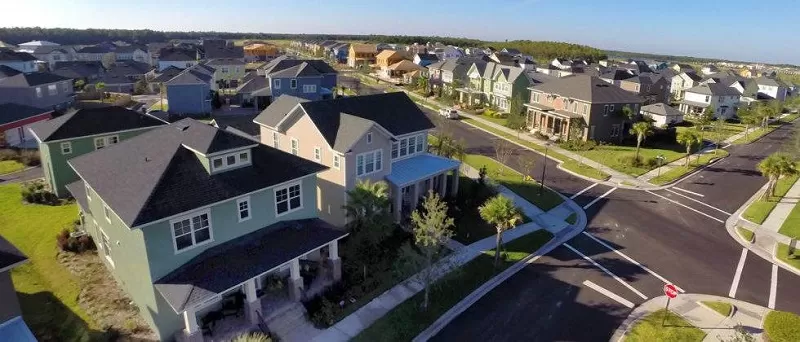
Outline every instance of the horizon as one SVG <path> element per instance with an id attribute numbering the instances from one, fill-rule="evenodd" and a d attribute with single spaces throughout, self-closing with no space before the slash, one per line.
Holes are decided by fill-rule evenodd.
<path id="1" fill-rule="evenodd" d="M 555 3 L 537 0 L 508 0 L 491 5 L 477 0 L 464 0 L 456 6 L 438 1 L 407 0 L 404 7 L 388 1 L 371 2 L 369 8 L 354 0 L 341 0 L 334 5 L 322 4 L 311 14 L 304 3 L 263 3 L 252 0 L 245 0 L 232 6 L 206 0 L 141 1 L 135 5 L 110 3 L 94 0 L 76 4 L 68 4 L 53 0 L 41 0 L 30 3 L 6 3 L 9 12 L 22 11 L 38 14 L 4 18 L 3 27 L 25 27 L 94 29 L 148 29 L 156 31 L 303 34 L 327 34 L 433 36 L 467 38 L 485 41 L 525 40 L 538 41 L 556 41 L 585 45 L 605 50 L 759 63 L 800 65 L 800 55 L 791 48 L 800 44 L 800 36 L 785 34 L 793 25 L 793 14 L 800 10 L 800 3 L 781 3 L 783 10 L 765 16 L 755 17 L 741 10 L 744 0 L 729 0 L 723 8 L 712 1 L 676 1 L 668 5 L 675 7 L 689 7 L 694 10 L 678 14 L 684 19 L 676 22 L 675 15 L 656 7 L 643 8 L 632 0 L 620 0 L 612 6 L 588 5 L 568 0 Z M 746 27 L 775 27 L 766 31 L 775 34 L 766 34 L 761 30 L 745 30 Z M 391 14 L 381 10 L 381 5 L 392 6 Z M 248 20 L 247 13 L 265 13 Z M 551 13 L 570 15 L 570 21 Z M 218 20 L 237 16 L 242 16 L 240 20 Z M 600 18 L 613 18 L 605 24 Z M 603 25 L 602 30 L 596 27 L 597 22 Z M 114 15 L 124 10 L 125 16 Z M 426 15 L 419 16 L 421 7 Z"/>

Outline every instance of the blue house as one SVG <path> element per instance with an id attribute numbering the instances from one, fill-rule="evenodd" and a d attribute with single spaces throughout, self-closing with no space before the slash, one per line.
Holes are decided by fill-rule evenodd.
<path id="1" fill-rule="evenodd" d="M 213 93 L 217 88 L 216 81 L 214 77 L 215 69 L 209 66 L 201 64 L 197 64 L 184 70 L 164 84 L 167 90 L 166 94 L 170 113 L 186 115 L 198 115 L 207 114 L 212 112 L 212 104 L 211 104 Z"/>
<path id="2" fill-rule="evenodd" d="M 313 101 L 332 98 L 332 90 L 337 84 L 337 72 L 322 60 L 315 60 L 289 59 L 285 55 L 266 64 L 263 68 L 263 74 L 269 81 L 270 93 L 273 100 L 284 94 L 302 98 Z"/>
<path id="3" fill-rule="evenodd" d="M 341 43 L 335 46 L 331 50 L 331 58 L 337 62 L 343 64 L 347 62 L 348 53 L 349 53 L 350 44 L 345 43 Z"/>

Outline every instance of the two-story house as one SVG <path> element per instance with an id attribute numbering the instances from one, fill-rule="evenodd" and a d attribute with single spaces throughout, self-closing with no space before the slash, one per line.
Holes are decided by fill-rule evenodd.
<path id="1" fill-rule="evenodd" d="M 309 59 L 293 59 L 283 56 L 266 64 L 261 70 L 264 75 L 269 81 L 271 99 L 275 99 L 284 94 L 295 96 L 311 100 L 327 99 L 333 97 L 333 89 L 337 84 L 337 71 L 321 60 Z"/>
<path id="2" fill-rule="evenodd" d="M 55 64 L 55 68 L 52 73 L 75 81 L 82 80 L 84 84 L 88 84 L 104 75 L 105 71 L 101 62 L 91 61 L 70 61 L 68 62 L 59 62 Z"/>
<path id="3" fill-rule="evenodd" d="M 11 103 L 0 104 L 0 147 L 37 148 L 36 143 L 32 135 L 28 130 L 33 123 L 50 119 L 52 116 L 53 111 L 48 109 L 43 109 L 30 106 Z"/>
<path id="4" fill-rule="evenodd" d="M 97 44 L 97 45 L 86 46 L 76 50 L 75 54 L 76 60 L 81 61 L 102 61 L 104 56 L 113 52 L 110 46 Z M 116 60 L 116 56 L 114 54 L 114 60 Z"/>
<path id="5" fill-rule="evenodd" d="M 684 97 L 680 102 L 679 110 L 688 115 L 696 115 L 701 113 L 710 107 L 714 110 L 714 117 L 722 119 L 727 119 L 734 116 L 739 104 L 741 93 L 735 88 L 719 83 L 706 83 L 685 90 Z"/>
<path id="6" fill-rule="evenodd" d="M 511 105 L 516 97 L 522 105 L 528 98 L 528 87 L 536 83 L 530 76 L 530 72 L 523 68 L 492 62 L 480 62 L 472 63 L 467 72 L 468 81 L 463 88 L 458 88 L 460 103 L 483 104 L 489 104 L 504 112 L 512 111 Z"/>
<path id="7" fill-rule="evenodd" d="M 527 127 L 532 131 L 538 131 L 544 134 L 564 140 L 574 139 L 608 141 L 620 141 L 627 134 L 629 121 L 623 114 L 623 108 L 628 107 L 633 114 L 638 113 L 643 100 L 635 95 L 594 76 L 582 75 L 574 75 L 553 80 L 530 88 L 531 94 L 527 114 Z"/>
<path id="8" fill-rule="evenodd" d="M 63 110 L 71 107 L 74 102 L 73 80 L 50 73 L 36 72 L 31 73 L 22 73 L 12 76 L 0 79 L 0 103 L 13 103 L 31 106 L 44 109 L 57 110 Z"/>
<path id="9" fill-rule="evenodd" d="M 67 164 L 68 160 L 75 157 L 105 148 L 142 133 L 148 130 L 166 123 L 152 117 L 120 107 L 104 107 L 81 109 L 47 121 L 38 122 L 30 125 L 29 130 L 38 143 L 45 180 L 50 186 L 55 194 L 61 197 L 66 196 L 65 185 L 75 181 L 79 178 Z"/>
<path id="10" fill-rule="evenodd" d="M 620 81 L 619 87 L 641 97 L 645 100 L 644 105 L 669 102 L 669 82 L 658 74 L 654 73 L 646 72 Z"/>
<path id="11" fill-rule="evenodd" d="M 215 69 L 215 78 L 220 84 L 220 86 L 229 87 L 237 87 L 239 81 L 245 74 L 245 64 L 241 59 L 233 58 L 221 58 L 217 59 L 212 59 L 205 62 L 204 64 L 212 67 Z"/>
<path id="12" fill-rule="evenodd" d="M 105 83 L 105 91 L 124 93 L 133 93 L 135 88 L 135 83 L 144 78 L 151 70 L 150 64 L 129 60 L 119 61 L 112 65 L 104 73 L 100 78 L 90 83 L 95 85 L 99 82 Z"/>
<path id="13" fill-rule="evenodd" d="M 351 44 L 349 50 L 347 61 L 347 65 L 354 68 L 368 67 L 376 62 L 376 57 L 378 53 L 377 45 L 373 44 Z"/>
<path id="14" fill-rule="evenodd" d="M 350 44 L 346 43 L 339 43 L 331 48 L 331 53 L 330 57 L 337 63 L 344 64 L 348 62 L 348 56 L 350 48 Z"/>
<path id="15" fill-rule="evenodd" d="M 755 79 L 755 81 L 758 87 L 758 92 L 780 101 L 785 101 L 787 97 L 788 90 L 788 86 L 782 81 L 776 78 L 766 77 L 762 76 Z"/>
<path id="16" fill-rule="evenodd" d="M 434 54 L 422 53 L 417 53 L 419 54 L 415 54 L 413 58 L 413 62 L 418 65 L 424 67 L 426 67 L 431 64 L 439 61 L 438 57 Z"/>
<path id="17" fill-rule="evenodd" d="M 686 90 L 691 88 L 697 86 L 702 79 L 702 77 L 693 72 L 689 71 L 683 71 L 672 77 L 670 89 L 671 93 L 674 98 L 679 100 L 684 98 L 684 94 Z"/>
<path id="18" fill-rule="evenodd" d="M 4 65 L 23 73 L 29 73 L 37 70 L 35 65 L 36 57 L 28 53 L 22 52 L 15 52 L 8 49 L 0 48 L 0 66 Z"/>
<path id="19" fill-rule="evenodd" d="M 132 61 L 150 64 L 151 57 L 147 49 L 147 48 L 134 45 L 124 45 L 122 46 L 118 46 L 114 48 L 114 52 L 116 56 L 116 60 L 121 61 Z"/>
<path id="20" fill-rule="evenodd" d="M 165 48 L 160 51 L 158 55 L 158 70 L 159 72 L 171 66 L 181 69 L 185 69 L 198 64 L 197 53 L 194 51 L 188 49 L 174 48 Z"/>
<path id="21" fill-rule="evenodd" d="M 216 70 L 210 66 L 202 64 L 197 64 L 183 70 L 183 71 L 165 83 L 167 100 L 169 105 L 169 112 L 184 115 L 198 115 L 209 114 L 213 111 L 212 104 L 212 93 L 218 89 L 215 77 Z"/>
<path id="22" fill-rule="evenodd" d="M 84 228 L 96 241 L 101 259 L 160 340 L 204 342 L 203 323 L 224 308 L 230 309 L 229 302 L 239 302 L 238 326 L 247 332 L 278 308 L 262 306 L 261 297 L 279 297 L 266 290 L 268 279 L 280 278 L 285 284 L 282 290 L 295 302 L 307 295 L 300 264 L 314 262 L 323 272 L 308 289 L 328 285 L 341 278 L 341 260 L 338 255 L 338 240 L 348 235 L 317 218 L 317 173 L 324 171 L 326 167 L 257 142 L 191 119 L 183 119 L 102 150 L 72 159 L 69 164 L 81 178 L 67 187 L 78 202 Z M 227 340 L 234 336 L 213 335 L 224 332 L 213 329 L 210 339 Z"/>
<path id="23" fill-rule="evenodd" d="M 457 89 L 462 87 L 470 81 L 467 76 L 467 72 L 474 62 L 487 62 L 489 57 L 482 56 L 480 57 L 465 57 L 441 60 L 432 64 L 428 65 L 428 69 L 429 81 L 433 89 L 440 89 L 447 93 L 451 93 Z"/>
<path id="24" fill-rule="evenodd" d="M 0 236 L 0 304 L 0 335 L 4 340 L 18 342 L 36 342 L 37 340 L 23 319 L 18 296 L 11 278 L 11 271 L 15 268 L 27 263 L 28 258 L 11 243 Z"/>
<path id="25" fill-rule="evenodd" d="M 321 218 L 337 226 L 344 226 L 348 221 L 343 207 L 347 200 L 346 192 L 354 188 L 360 180 L 385 181 L 390 185 L 392 209 L 396 220 L 406 217 L 415 209 L 419 198 L 432 189 L 444 195 L 457 193 L 459 162 L 427 153 L 427 138 L 429 131 L 435 127 L 425 114 L 405 93 L 396 92 L 381 94 L 338 98 L 333 100 L 311 101 L 283 95 L 258 115 L 254 121 L 261 126 L 261 139 L 263 143 L 330 167 L 327 171 L 320 173 L 317 188 L 319 196 L 316 206 Z"/>
<path id="26" fill-rule="evenodd" d="M 36 57 L 38 62 L 45 64 L 51 71 L 56 62 L 74 60 L 75 56 L 75 51 L 72 47 L 64 46 L 55 43 L 44 41 L 34 41 L 20 44 L 19 45 L 16 51 L 21 52 L 29 53 Z"/>
<path id="27" fill-rule="evenodd" d="M 378 68 L 379 75 L 383 77 L 389 78 L 390 71 L 389 67 L 405 59 L 405 54 L 398 51 L 392 50 L 387 50 L 382 51 L 376 55 L 376 64 Z"/>

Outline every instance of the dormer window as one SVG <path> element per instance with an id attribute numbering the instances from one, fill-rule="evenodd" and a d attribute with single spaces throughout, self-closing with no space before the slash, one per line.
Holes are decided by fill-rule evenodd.
<path id="1" fill-rule="evenodd" d="M 240 151 L 217 156 L 211 158 L 211 171 L 214 172 L 237 167 L 246 165 L 250 164 L 250 151 L 249 150 L 245 151 Z"/>

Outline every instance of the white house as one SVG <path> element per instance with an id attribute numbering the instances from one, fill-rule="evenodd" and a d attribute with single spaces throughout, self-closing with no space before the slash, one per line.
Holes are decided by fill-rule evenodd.
<path id="1" fill-rule="evenodd" d="M 115 49 L 116 58 L 118 61 L 129 60 L 146 63 L 150 64 L 150 54 L 146 49 L 131 45 L 127 46 L 120 46 Z"/>
<path id="2" fill-rule="evenodd" d="M 0 49 L 0 65 L 4 65 L 23 73 L 28 73 L 36 71 L 36 67 L 35 62 L 38 59 L 32 55 L 28 53 L 20 52 L 16 52 L 8 50 Z"/>
<path id="3" fill-rule="evenodd" d="M 676 99 L 682 99 L 684 96 L 684 91 L 698 85 L 702 78 L 694 72 L 680 72 L 680 73 L 672 77 L 671 81 L 670 90 L 673 95 Z"/>
<path id="4" fill-rule="evenodd" d="M 740 93 L 734 88 L 718 83 L 709 83 L 700 85 L 685 90 L 684 94 L 684 98 L 680 103 L 679 110 L 688 115 L 695 115 L 701 113 L 707 108 L 711 107 L 714 111 L 715 117 L 725 119 L 732 117 L 736 112 L 740 99 Z"/>
<path id="5" fill-rule="evenodd" d="M 669 124 L 675 124 L 683 121 L 684 113 L 677 109 L 663 103 L 657 103 L 641 107 L 640 112 L 642 116 L 648 117 L 654 121 L 653 124 L 658 127 L 663 127 Z"/>
<path id="6" fill-rule="evenodd" d="M 758 86 L 758 93 L 760 93 L 777 100 L 782 101 L 786 99 L 788 91 L 788 87 L 781 81 L 774 78 L 764 77 L 760 77 L 755 79 Z"/>
<path id="7" fill-rule="evenodd" d="M 709 75 L 711 74 L 720 72 L 720 71 L 715 65 L 709 64 L 702 67 L 701 72 L 705 75 Z"/>
<path id="8" fill-rule="evenodd" d="M 441 60 L 448 59 L 453 59 L 458 58 L 464 56 L 464 52 L 460 48 L 453 46 L 445 46 L 441 47 L 436 47 L 435 52 L 436 56 Z"/>

